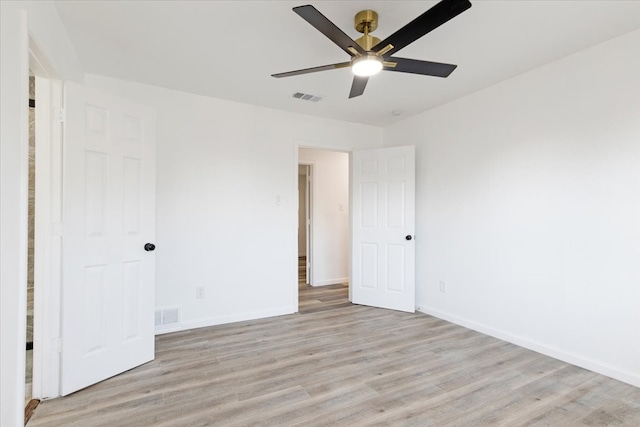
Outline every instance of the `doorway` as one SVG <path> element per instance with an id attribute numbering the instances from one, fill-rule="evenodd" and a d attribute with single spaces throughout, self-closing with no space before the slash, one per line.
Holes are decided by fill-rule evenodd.
<path id="1" fill-rule="evenodd" d="M 301 297 L 301 292 L 308 288 L 317 288 L 325 286 L 348 286 L 349 278 L 349 257 L 350 223 L 349 205 L 350 195 L 350 154 L 346 152 L 299 147 L 298 152 L 298 302 L 299 307 L 304 304 Z"/>

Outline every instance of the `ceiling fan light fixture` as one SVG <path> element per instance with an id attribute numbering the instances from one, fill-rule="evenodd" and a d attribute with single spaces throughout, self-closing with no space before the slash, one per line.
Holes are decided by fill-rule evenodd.
<path id="1" fill-rule="evenodd" d="M 353 74 L 360 77 L 366 77 L 374 75 L 381 71 L 383 67 L 383 59 L 375 55 L 366 55 L 354 59 L 351 66 Z"/>

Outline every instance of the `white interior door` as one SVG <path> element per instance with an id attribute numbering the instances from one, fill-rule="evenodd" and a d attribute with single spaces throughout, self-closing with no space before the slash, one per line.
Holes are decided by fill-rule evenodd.
<path id="1" fill-rule="evenodd" d="M 61 394 L 65 395 L 152 360 L 154 356 L 154 312 L 155 252 L 145 250 L 145 244 L 155 242 L 155 117 L 150 109 L 74 84 L 65 84 L 65 108 L 63 174 L 63 223 L 62 244 L 63 248 Z"/>
<path id="2" fill-rule="evenodd" d="M 411 312 L 415 312 L 415 248 L 414 244 L 415 214 L 415 150 L 413 146 L 406 146 L 353 152 L 352 158 L 352 218 L 351 297 L 353 303 Z"/>

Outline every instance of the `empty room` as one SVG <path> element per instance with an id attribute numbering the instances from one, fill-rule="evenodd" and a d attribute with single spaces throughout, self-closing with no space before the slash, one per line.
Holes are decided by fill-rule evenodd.
<path id="1" fill-rule="evenodd" d="M 0 426 L 369 426 L 640 426 L 640 0 L 268 1 L 141 1 L 1 0 L 0 5 L 0 245 Z"/>

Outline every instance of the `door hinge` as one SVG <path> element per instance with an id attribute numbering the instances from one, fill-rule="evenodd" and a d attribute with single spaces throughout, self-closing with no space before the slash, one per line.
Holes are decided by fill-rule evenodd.
<path id="1" fill-rule="evenodd" d="M 55 108 L 54 113 L 54 120 L 56 120 L 60 123 L 65 123 L 66 117 L 66 112 L 65 108 Z"/>

